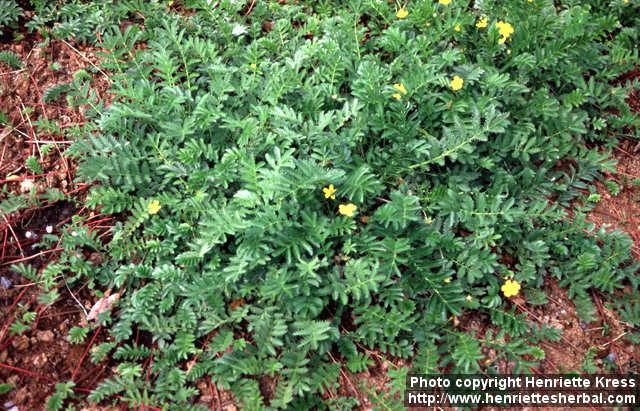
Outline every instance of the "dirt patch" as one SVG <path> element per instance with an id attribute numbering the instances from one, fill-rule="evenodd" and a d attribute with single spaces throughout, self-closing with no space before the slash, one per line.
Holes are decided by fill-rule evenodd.
<path id="1" fill-rule="evenodd" d="M 56 85 L 69 84 L 80 69 L 93 70 L 91 85 L 98 98 L 104 98 L 109 82 L 94 66 L 97 62 L 97 49 L 74 44 L 63 40 L 53 40 L 46 42 L 38 34 L 29 34 L 18 44 L 10 44 L 0 47 L 0 51 L 11 51 L 19 57 L 22 65 L 18 70 L 0 63 L 0 110 L 7 123 L 0 125 L 0 180 L 3 190 L 0 194 L 0 201 L 12 199 L 21 204 L 19 211 L 6 214 L 0 218 L 0 243 L 2 247 L 1 260 L 12 259 L 18 256 L 25 257 L 25 248 L 31 247 L 33 238 L 23 236 L 28 232 L 37 233 L 48 225 L 56 226 L 64 222 L 70 217 L 64 210 L 70 209 L 67 204 L 51 207 L 57 201 L 50 194 L 45 201 L 43 194 L 52 189 L 64 194 L 80 195 L 85 187 L 73 182 L 76 167 L 62 155 L 71 142 L 68 131 L 83 125 L 85 121 L 83 107 L 68 107 L 63 94 L 46 102 L 44 97 Z M 44 227 L 39 216 L 47 216 Z"/>
<path id="2" fill-rule="evenodd" d="M 546 325 L 561 330 L 562 334 L 561 339 L 555 342 L 543 342 L 542 347 L 545 351 L 545 358 L 536 371 L 543 373 L 589 372 L 589 367 L 595 367 L 604 373 L 609 372 L 637 372 L 635 361 L 639 354 L 635 348 L 626 343 L 621 339 L 629 330 L 626 325 L 619 321 L 615 312 L 603 306 L 602 299 L 598 294 L 594 293 L 592 298 L 597 309 L 597 314 L 594 321 L 587 323 L 578 318 L 575 307 L 565 290 L 559 287 L 555 280 L 550 280 L 544 291 L 548 299 L 548 304 L 527 308 L 518 306 L 523 312 L 527 312 L 530 318 L 538 325 Z"/>
<path id="3" fill-rule="evenodd" d="M 238 407 L 237 406 L 238 402 L 232 392 L 224 390 L 222 390 L 212 383 L 210 378 L 199 380 L 196 385 L 201 394 L 197 401 L 202 405 L 210 407 L 212 410 L 229 411 L 237 411 Z"/>
<path id="4" fill-rule="evenodd" d="M 47 250 L 36 247 L 44 235 L 60 233 L 60 229 L 74 214 L 84 211 L 76 206 L 75 200 L 80 199 L 86 186 L 74 183 L 75 167 L 63 154 L 72 140 L 68 131 L 83 126 L 85 119 L 82 107 L 68 107 L 64 94 L 46 101 L 43 97 L 54 85 L 70 83 L 78 70 L 85 69 L 90 72 L 92 89 L 99 98 L 108 101 L 106 93 L 109 83 L 95 67 L 98 49 L 59 40 L 45 41 L 39 34 L 26 34 L 20 43 L 0 45 L 0 51 L 11 51 L 19 57 L 23 67 L 12 68 L 0 63 L 0 108 L 5 122 L 0 127 L 0 202 L 11 197 L 26 200 L 18 211 L 0 214 L 0 323 L 0 382 L 10 382 L 15 389 L 0 398 L 4 401 L 11 401 L 22 410 L 42 409 L 47 397 L 54 392 L 55 383 L 74 380 L 79 392 L 87 393 L 103 378 L 112 374 L 108 364 L 92 365 L 88 353 L 91 346 L 107 340 L 106 330 L 91 329 L 83 343 L 73 344 L 68 341 L 69 329 L 78 324 L 98 297 L 85 286 L 76 287 L 72 294 L 62 282 L 58 290 L 61 296 L 53 305 L 46 307 L 39 304 L 37 298 L 40 292 L 37 286 L 9 269 L 10 264 L 23 261 L 38 270 L 56 258 L 59 250 L 54 247 Z M 27 312 L 35 312 L 35 317 L 22 333 L 11 332 L 10 325 Z M 51 188 L 65 194 L 66 200 L 42 197 Z M 36 158 L 38 171 L 27 165 L 28 157 Z"/>
<path id="5" fill-rule="evenodd" d="M 606 173 L 605 178 L 610 183 L 597 182 L 596 186 L 601 199 L 589 215 L 588 219 L 599 227 L 605 227 L 610 230 L 617 229 L 628 233 L 634 241 L 633 254 L 640 259 L 640 145 L 633 141 L 624 141 L 616 148 L 615 157 L 618 162 L 615 174 Z M 613 182 L 614 186 L 608 187 L 607 184 L 611 185 Z"/>
<path id="6" fill-rule="evenodd" d="M 98 328 L 90 330 L 82 344 L 71 344 L 68 339 L 70 328 L 79 324 L 84 314 L 76 299 L 82 302 L 85 309 L 96 299 L 92 292 L 86 288 L 82 288 L 72 294 L 62 286 L 60 290 L 62 297 L 54 304 L 45 309 L 36 302 L 37 290 L 31 284 L 24 287 L 17 287 L 9 292 L 16 295 L 10 300 L 21 301 L 19 305 L 1 306 L 0 311 L 3 321 L 0 335 L 0 381 L 10 383 L 15 389 L 1 398 L 5 401 L 10 401 L 22 410 L 40 410 L 47 397 L 55 391 L 55 383 L 74 380 L 80 392 L 86 392 L 95 387 L 99 380 L 112 374 L 106 363 L 94 365 L 88 355 L 89 346 L 110 340 L 105 332 Z M 15 317 L 27 311 L 36 312 L 37 317 L 27 330 L 20 334 L 12 333 L 8 327 L 14 322 Z"/>

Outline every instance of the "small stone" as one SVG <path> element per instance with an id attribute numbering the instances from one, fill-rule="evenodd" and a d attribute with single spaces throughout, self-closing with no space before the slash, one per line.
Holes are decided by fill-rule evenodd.
<path id="1" fill-rule="evenodd" d="M 241 25 L 238 24 L 237 26 L 236 24 L 232 30 L 232 35 L 236 37 L 246 33 L 247 32 L 247 28 L 245 26 Z"/>
<path id="2" fill-rule="evenodd" d="M 29 179 L 25 179 L 21 182 L 20 187 L 21 191 L 24 193 L 31 191 L 31 190 L 34 186 L 33 180 Z"/>
<path id="3" fill-rule="evenodd" d="M 44 331 L 38 331 L 37 333 L 37 337 L 39 341 L 44 342 L 51 342 L 54 338 L 54 334 L 51 330 L 48 330 Z"/>
<path id="4" fill-rule="evenodd" d="M 47 362 L 47 358 L 45 353 L 40 353 L 40 354 L 33 358 L 33 365 L 37 368 L 42 368 Z"/>
<path id="5" fill-rule="evenodd" d="M 45 229 L 48 234 L 51 234 L 53 231 L 53 226 L 49 225 L 45 227 Z"/>
<path id="6" fill-rule="evenodd" d="M 607 360 L 611 362 L 615 362 L 617 358 L 617 356 L 614 352 L 610 352 L 607 356 Z"/>
<path id="7" fill-rule="evenodd" d="M 265 21 L 264 23 L 263 21 L 262 27 L 261 25 L 263 31 L 268 32 L 272 31 L 274 27 L 275 23 L 272 21 Z"/>
<path id="8" fill-rule="evenodd" d="M 12 281 L 7 278 L 2 276 L 1 278 L 0 276 L 0 288 L 7 289 L 9 289 L 12 285 Z"/>
<path id="9" fill-rule="evenodd" d="M 26 387 L 21 387 L 15 394 L 13 399 L 14 403 L 21 404 L 25 403 L 29 396 L 28 388 Z"/>
<path id="10" fill-rule="evenodd" d="M 29 338 L 25 336 L 20 336 L 12 341 L 12 346 L 17 349 L 15 350 L 21 351 L 25 350 L 29 348 Z"/>
<path id="11" fill-rule="evenodd" d="M 99 265 L 102 264 L 103 260 L 102 256 L 100 253 L 96 252 L 92 253 L 91 253 L 89 257 L 89 261 L 91 261 L 91 263 L 95 265 Z"/>

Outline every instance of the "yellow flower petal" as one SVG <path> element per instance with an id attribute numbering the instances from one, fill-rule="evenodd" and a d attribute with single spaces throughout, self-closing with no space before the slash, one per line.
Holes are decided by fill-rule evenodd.
<path id="1" fill-rule="evenodd" d="M 397 100 L 401 100 L 402 97 L 401 94 L 397 93 L 393 93 L 395 94 L 391 94 L 393 95 L 391 96 Z"/>
<path id="2" fill-rule="evenodd" d="M 483 16 L 477 21 L 476 26 L 478 28 L 486 28 L 488 25 L 488 18 L 485 16 Z"/>
<path id="3" fill-rule="evenodd" d="M 331 198 L 331 199 L 335 199 L 337 197 L 335 196 L 336 190 L 332 183 L 327 187 L 323 188 L 323 192 L 326 199 Z"/>
<path id="4" fill-rule="evenodd" d="M 160 203 L 158 200 L 154 200 L 150 202 L 147 207 L 148 214 L 153 215 L 153 214 L 157 214 L 160 211 L 161 207 Z"/>
<path id="5" fill-rule="evenodd" d="M 514 28 L 510 23 L 502 21 L 498 21 L 497 23 L 496 21 L 496 27 L 498 28 L 500 36 L 501 36 L 499 40 L 499 44 L 504 44 L 509 37 L 514 33 Z"/>
<path id="6" fill-rule="evenodd" d="M 462 78 L 456 75 L 454 75 L 450 83 L 450 88 L 451 86 L 452 90 L 457 91 L 461 89 L 463 87 L 464 81 Z"/>
<path id="7" fill-rule="evenodd" d="M 406 18 L 409 14 L 407 10 L 403 7 L 402 7 L 397 11 L 396 16 L 398 19 L 402 19 Z"/>
<path id="8" fill-rule="evenodd" d="M 439 4 L 444 5 L 449 5 L 451 2 L 451 0 L 438 0 Z"/>
<path id="9" fill-rule="evenodd" d="M 513 280 L 506 280 L 502 286 L 501 289 L 505 297 L 511 297 L 517 295 L 519 293 L 521 286 L 517 281 Z"/>
<path id="10" fill-rule="evenodd" d="M 349 204 L 343 204 L 339 205 L 339 212 L 340 214 L 345 216 L 352 217 L 357 208 L 357 206 L 351 203 L 347 203 Z"/>
<path id="11" fill-rule="evenodd" d="M 407 91 L 405 87 L 402 83 L 397 83 L 393 85 L 393 88 L 403 94 L 407 94 Z"/>
<path id="12" fill-rule="evenodd" d="M 454 31 L 459 32 L 461 31 L 461 27 L 460 24 L 456 24 L 454 27 Z"/>

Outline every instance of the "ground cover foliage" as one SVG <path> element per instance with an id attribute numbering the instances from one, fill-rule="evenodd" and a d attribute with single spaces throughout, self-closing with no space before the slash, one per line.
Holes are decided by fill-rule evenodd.
<path id="1" fill-rule="evenodd" d="M 111 73 L 113 102 L 93 111 L 94 122 L 67 152 L 78 161 L 79 180 L 96 183 L 86 200 L 89 206 L 120 217 L 106 243 L 76 219 L 61 239 L 62 259 L 39 272 L 21 264 L 14 269 L 43 283 L 42 303 L 56 300 L 59 274 L 71 286 L 88 282 L 91 287 L 121 294 L 115 309 L 99 316 L 115 340 L 96 346 L 92 360 L 117 359 L 117 375 L 103 382 L 89 397 L 92 401 L 117 401 L 194 410 L 195 381 L 203 377 L 234 393 L 242 408 L 351 409 L 353 400 L 335 395 L 342 365 L 356 373 L 370 365 L 369 349 L 412 360 L 413 372 L 496 372 L 482 360 L 489 347 L 511 363 L 513 372 L 526 372 L 545 356 L 539 341 L 560 338 L 561 330 L 532 325 L 500 290 L 507 279 L 517 282 L 527 303 L 544 304 L 545 295 L 537 291 L 550 277 L 566 288 L 584 322 L 593 318 L 592 290 L 608 295 L 626 293 L 625 310 L 637 313 L 638 265 L 630 256 L 631 241 L 626 234 L 596 230 L 584 220 L 589 184 L 614 166 L 608 152 L 638 121 L 624 104 L 626 86 L 612 81 L 638 63 L 638 6 L 626 1 L 413 1 L 403 4 L 370 0 L 279 2 L 184 2 L 178 12 L 156 2 L 69 3 L 96 20 L 70 13 L 65 31 L 51 22 L 64 16 L 57 8 L 32 27 L 59 36 L 75 35 L 90 42 L 95 29 L 105 50 L 101 67 Z M 467 315 L 482 317 L 497 331 L 478 339 L 457 329 L 452 319 Z M 401 408 L 393 394 L 403 388 L 407 367 L 393 367 L 390 395 L 377 398 L 381 408 Z M 100 265 L 77 258 L 77 252 L 91 249 L 104 255 Z M 52 408 L 62 407 L 72 387 L 63 384 Z M 267 395 L 259 385 L 264 375 L 275 381 L 275 389 Z M 79 341 L 89 333 L 75 330 Z"/>

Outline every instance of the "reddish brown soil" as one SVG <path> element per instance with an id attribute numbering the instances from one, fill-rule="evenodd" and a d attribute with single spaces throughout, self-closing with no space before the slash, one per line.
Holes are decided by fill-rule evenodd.
<path id="1" fill-rule="evenodd" d="M 595 353 L 595 365 L 604 372 L 638 372 L 637 363 L 640 353 L 637 348 L 627 343 L 622 338 L 629 330 L 626 324 L 620 322 L 614 312 L 603 306 L 600 296 L 596 294 L 592 295 L 597 311 L 596 321 L 588 323 L 581 321 L 576 314 L 575 307 L 568 296 L 565 290 L 559 287 L 553 279 L 546 288 L 545 292 L 549 300 L 548 304 L 526 308 L 520 305 L 521 310 L 528 313 L 530 318 L 538 325 L 544 324 L 562 330 L 561 340 L 554 342 L 544 342 L 543 346 L 546 356 L 537 371 L 541 373 L 549 373 L 582 372 L 586 354 L 590 350 Z M 607 356 L 614 361 L 605 360 Z"/>
<path id="2" fill-rule="evenodd" d="M 590 214 L 589 219 L 599 227 L 605 227 L 611 230 L 617 229 L 628 233 L 635 242 L 633 252 L 636 258 L 640 258 L 640 145 L 633 141 L 625 141 L 616 148 L 615 157 L 618 162 L 616 167 L 617 173 L 606 176 L 607 180 L 615 182 L 620 187 L 620 191 L 617 195 L 613 195 L 602 182 L 598 182 L 597 187 L 600 194 L 601 200 Z"/>
<path id="3" fill-rule="evenodd" d="M 34 410 L 41 409 L 46 397 L 53 393 L 54 383 L 75 380 L 79 392 L 86 392 L 104 377 L 111 374 L 106 364 L 93 365 L 86 354 L 88 343 L 98 333 L 93 342 L 97 344 L 106 340 L 105 332 L 100 330 L 91 330 L 84 344 L 70 344 L 67 339 L 69 329 L 79 323 L 83 315 L 80 307 L 66 289 L 60 289 L 62 296 L 53 306 L 46 308 L 38 307 L 33 301 L 37 294 L 33 285 L 10 290 L 7 294 L 18 294 L 12 298 L 3 299 L 2 314 L 3 321 L 2 328 L 2 342 L 0 346 L 0 380 L 11 384 L 17 388 L 5 397 L 23 410 Z M 22 290 L 26 290 L 21 299 L 25 305 L 38 313 L 37 320 L 28 331 L 18 336 L 11 335 L 7 330 L 13 319 L 15 312 L 9 312 L 11 307 L 4 303 L 14 301 L 22 294 Z M 95 298 L 85 289 L 73 292 L 77 299 L 85 302 L 85 307 L 90 306 Z"/>
<path id="4" fill-rule="evenodd" d="M 47 233 L 47 226 L 51 226 L 53 234 L 58 234 L 60 227 L 79 211 L 71 200 L 43 204 L 0 217 L 0 275 L 11 282 L 11 288 L 0 287 L 0 382 L 9 382 L 16 388 L 8 394 L 0 397 L 0 403 L 10 400 L 22 410 L 42 410 L 47 397 L 53 393 L 55 383 L 75 380 L 79 392 L 87 392 L 102 378 L 111 372 L 107 364 L 92 365 L 86 353 L 96 330 L 92 330 L 83 344 L 70 344 L 67 339 L 69 329 L 78 324 L 83 316 L 81 308 L 63 284 L 58 288 L 61 296 L 52 306 L 45 308 L 35 301 L 39 292 L 36 286 L 9 269 L 10 264 L 21 260 L 39 269 L 56 257 L 57 251 L 33 248 L 39 237 Z M 10 118 L 10 126 L 0 126 L 0 184 L 11 192 L 21 195 L 21 186 L 25 180 L 32 182 L 39 194 L 47 188 L 55 188 L 77 199 L 86 187 L 73 183 L 75 166 L 61 155 L 69 144 L 63 131 L 74 126 L 81 126 L 84 121 L 82 110 L 67 107 L 64 97 L 55 102 L 43 104 L 42 93 L 53 85 L 71 81 L 75 72 L 97 61 L 94 49 L 54 40 L 41 48 L 42 37 L 28 34 L 20 43 L 0 46 L 0 50 L 11 50 L 21 57 L 23 68 L 16 70 L 0 64 L 0 110 Z M 27 310 L 37 312 L 37 317 L 29 330 L 18 336 L 11 335 L 9 328 L 16 316 Z M 74 289 L 74 294 L 88 310 L 97 298 L 84 285 Z M 42 175 L 35 175 L 25 168 L 25 159 L 32 154 L 38 158 L 44 171 Z M 59 122 L 59 131 L 47 132 L 37 129 L 36 122 L 43 119 Z M 102 95 L 109 84 L 101 75 L 94 75 L 93 89 Z M 93 344 L 105 341 L 106 333 L 103 329 L 93 340 Z M 53 144 L 54 148 L 49 154 L 40 156 L 44 144 Z M 54 70 L 53 61 L 60 65 Z M 7 195 L 0 195 L 1 202 Z"/>
<path id="5" fill-rule="evenodd" d="M 10 118 L 10 125 L 0 126 L 0 184 L 11 192 L 27 196 L 28 187 L 32 185 L 39 194 L 50 188 L 54 188 L 68 194 L 81 194 L 86 187 L 73 183 L 75 165 L 62 155 L 70 142 L 65 134 L 66 129 L 84 124 L 82 108 L 68 108 L 63 96 L 57 101 L 44 104 L 42 94 L 53 85 L 70 82 L 75 72 L 90 65 L 89 61 L 97 61 L 94 50 L 61 41 L 52 41 L 44 47 L 39 46 L 43 39 L 37 35 L 29 35 L 20 44 L 10 44 L 0 49 L 13 51 L 22 58 L 23 69 L 15 70 L 0 64 L 0 110 Z M 39 236 L 45 233 L 46 226 L 51 225 L 55 229 L 69 220 L 75 209 L 71 204 L 45 204 L 3 217 L 0 221 L 0 243 L 2 247 L 0 259 L 4 263 L 35 254 L 30 250 L 35 240 L 24 237 L 28 231 Z M 44 172 L 40 175 L 35 175 L 25 167 L 25 159 L 34 155 L 39 161 Z M 108 83 L 102 76 L 96 75 L 92 84 L 99 95 L 103 95 Z M 37 128 L 37 120 L 47 120 L 58 123 L 57 131 L 50 132 Z M 47 143 L 55 147 L 47 154 L 42 154 L 42 149 Z M 52 66 L 54 62 L 58 65 L 57 70 Z M 3 193 L 0 200 L 7 198 Z"/>

